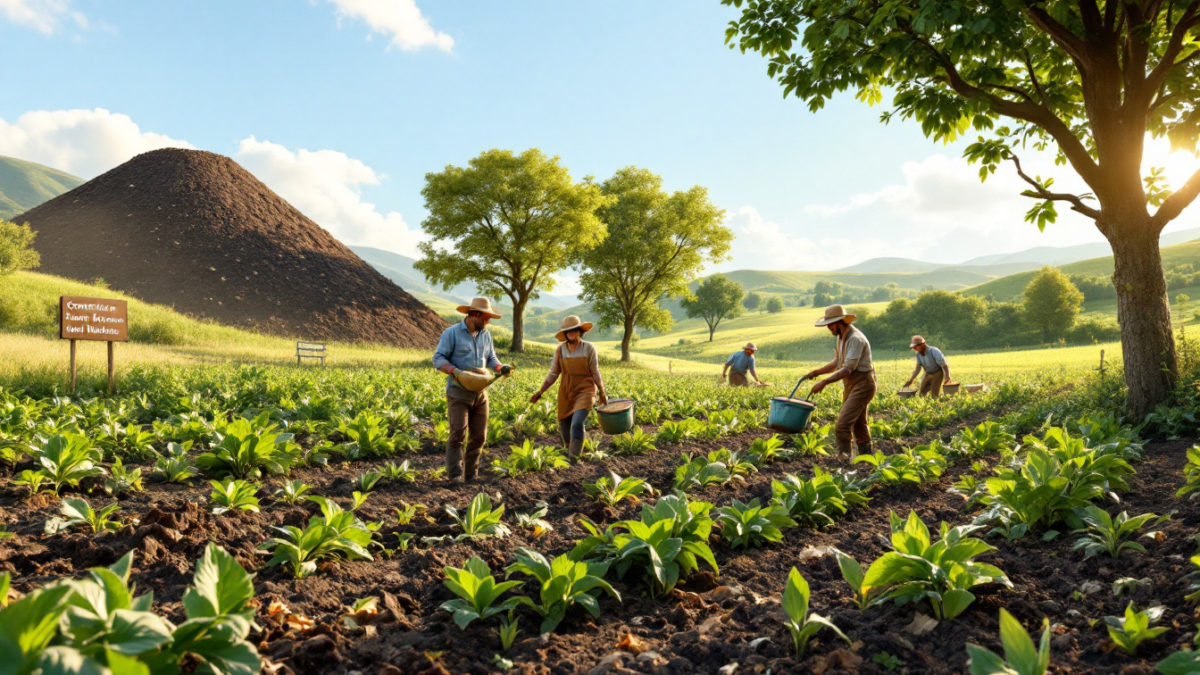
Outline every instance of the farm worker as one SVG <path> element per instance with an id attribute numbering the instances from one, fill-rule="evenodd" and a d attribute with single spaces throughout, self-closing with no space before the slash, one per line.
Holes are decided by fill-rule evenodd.
<path id="1" fill-rule="evenodd" d="M 490 320 L 500 318 L 487 298 L 477 297 L 468 305 L 457 306 L 457 311 L 466 315 L 462 322 L 454 324 L 443 331 L 433 357 L 433 364 L 436 369 L 448 375 L 446 391 L 449 434 L 446 451 L 446 478 L 454 483 L 470 482 L 475 478 L 481 449 L 485 443 L 488 425 L 489 405 L 486 387 L 492 380 L 486 369 L 509 375 L 514 367 L 500 363 L 496 353 L 492 337 L 487 327 Z M 463 453 L 464 437 L 470 432 L 464 459 Z"/>
<path id="2" fill-rule="evenodd" d="M 938 348 L 928 345 L 925 339 L 919 335 L 914 335 L 911 340 L 910 348 L 916 352 L 916 367 L 903 388 L 910 386 L 920 371 L 924 368 L 925 374 L 920 384 L 919 395 L 936 397 L 940 396 L 943 382 L 951 382 L 949 367 L 942 352 Z"/>
<path id="3" fill-rule="evenodd" d="M 581 454 L 585 435 L 584 425 L 590 411 L 598 399 L 601 405 L 607 404 L 608 400 L 598 368 L 598 356 L 594 345 L 582 339 L 583 334 L 593 327 L 593 322 L 582 322 L 579 316 L 571 315 L 563 319 L 560 330 L 554 335 L 559 344 L 555 352 L 549 372 L 541 387 L 530 399 L 530 403 L 536 403 L 561 375 L 562 381 L 559 386 L 557 400 L 557 415 L 562 439 L 571 457 L 577 457 Z"/>
<path id="4" fill-rule="evenodd" d="M 729 385 L 734 386 L 748 386 L 748 381 L 745 374 L 749 372 L 759 386 L 766 386 L 756 374 L 755 365 L 755 353 L 758 347 L 751 341 L 745 345 L 743 349 L 731 355 L 725 362 L 720 381 L 725 381 L 727 371 L 729 375 Z"/>
<path id="5" fill-rule="evenodd" d="M 826 326 L 837 338 L 834 360 L 806 375 L 806 380 L 822 374 L 832 373 L 829 377 L 816 383 L 811 390 L 814 396 L 830 384 L 839 380 L 844 381 L 843 404 L 835 425 L 835 436 L 838 452 L 847 455 L 852 459 L 859 453 L 871 454 L 871 442 L 868 421 L 868 407 L 876 392 L 876 381 L 872 363 L 871 348 L 866 336 L 852 325 L 857 316 L 845 311 L 841 305 L 831 305 L 825 309 L 823 318 L 816 322 L 815 326 Z M 857 444 L 857 453 L 851 446 L 852 436 Z"/>

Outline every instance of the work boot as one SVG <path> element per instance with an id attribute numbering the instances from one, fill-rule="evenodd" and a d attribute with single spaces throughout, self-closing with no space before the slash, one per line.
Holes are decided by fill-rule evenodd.
<path id="1" fill-rule="evenodd" d="M 581 455 L 583 444 L 583 439 L 572 439 L 568 446 L 568 450 L 569 456 L 573 459 L 578 459 Z"/>
<path id="2" fill-rule="evenodd" d="M 862 444 L 858 444 L 850 453 L 850 458 L 852 462 L 859 454 L 869 455 L 874 453 L 870 443 L 866 443 Z"/>

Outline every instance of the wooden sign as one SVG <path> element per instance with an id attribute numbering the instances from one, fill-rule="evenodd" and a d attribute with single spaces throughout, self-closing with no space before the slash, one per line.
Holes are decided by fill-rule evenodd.
<path id="1" fill-rule="evenodd" d="M 107 341 L 128 341 L 128 319 L 127 302 L 123 300 L 65 296 L 60 296 L 60 339 Z"/>
<path id="2" fill-rule="evenodd" d="M 107 341 L 108 361 L 108 390 L 110 394 L 114 392 L 114 352 L 113 343 L 117 341 L 128 341 L 128 319 L 127 302 L 123 300 L 67 296 L 60 296 L 60 339 L 70 339 L 70 392 L 75 393 L 77 376 L 76 357 L 76 340 Z"/>

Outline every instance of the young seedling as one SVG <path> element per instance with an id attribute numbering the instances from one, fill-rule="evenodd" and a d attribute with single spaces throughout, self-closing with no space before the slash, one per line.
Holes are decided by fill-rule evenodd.
<path id="1" fill-rule="evenodd" d="M 1152 513 L 1129 517 L 1127 512 L 1123 511 L 1115 517 L 1111 516 L 1103 509 L 1094 505 L 1089 505 L 1079 515 L 1087 531 L 1072 545 L 1074 549 L 1084 551 L 1085 558 L 1104 552 L 1117 559 L 1126 549 L 1146 553 L 1146 547 L 1130 538 L 1138 534 L 1141 528 L 1152 521 L 1157 524 L 1166 520 L 1167 516 L 1160 517 Z M 1161 532 L 1149 532 L 1140 536 L 1151 540 L 1161 536 Z"/>
<path id="2" fill-rule="evenodd" d="M 92 533 L 100 533 L 119 530 L 122 524 L 118 519 L 110 517 L 119 509 L 119 504 L 115 502 L 98 510 L 94 510 L 87 500 L 80 498 L 65 498 L 59 510 L 63 517 L 53 517 L 46 521 L 44 529 L 49 535 L 75 526 L 86 525 Z"/>
<path id="3" fill-rule="evenodd" d="M 475 555 L 467 561 L 464 568 L 444 567 L 446 577 L 443 584 L 458 597 L 443 603 L 439 608 L 451 613 L 455 624 L 463 630 L 474 621 L 514 610 L 518 604 L 517 598 L 510 598 L 502 602 L 497 602 L 505 592 L 520 585 L 520 581 L 511 581 L 497 582 L 486 562 Z"/>
<path id="4" fill-rule="evenodd" d="M 234 510 L 241 510 L 255 512 L 259 512 L 259 500 L 256 495 L 258 489 L 258 485 L 242 480 L 229 479 L 224 482 L 214 480 L 209 482 L 213 489 L 210 499 L 214 505 L 212 509 L 213 514 L 218 516 Z"/>
<path id="5" fill-rule="evenodd" d="M 308 494 L 314 486 L 306 483 L 300 480 L 290 480 L 282 483 L 280 487 L 274 493 L 274 498 L 278 501 L 290 505 L 294 505 L 307 498 Z"/>
<path id="6" fill-rule="evenodd" d="M 125 491 L 139 492 L 143 490 L 143 478 L 141 468 L 126 468 L 120 458 L 116 458 L 109 469 L 109 475 L 104 482 L 104 489 L 110 496 L 117 497 Z"/>
<path id="7" fill-rule="evenodd" d="M 1050 625 L 1048 619 L 1043 619 L 1043 628 L 1039 644 L 1035 651 L 1033 640 L 1020 623 L 1008 612 L 1001 607 L 999 616 L 1001 642 L 1005 651 L 1003 658 L 987 649 L 974 644 L 968 644 L 966 648 L 969 655 L 969 667 L 971 675 L 1045 675 L 1049 667 Z"/>
<path id="8" fill-rule="evenodd" d="M 1161 618 L 1165 608 L 1161 606 L 1152 607 L 1142 611 L 1136 611 L 1131 601 L 1127 606 L 1123 617 L 1107 616 L 1104 619 L 1108 633 L 1114 644 L 1123 651 L 1131 655 L 1135 654 L 1140 644 L 1167 631 L 1169 627 L 1157 626 L 1151 626 Z"/>
<path id="9" fill-rule="evenodd" d="M 786 617 L 786 625 L 792 636 L 797 657 L 802 656 L 806 650 L 809 642 L 820 630 L 828 628 L 848 643 L 852 642 L 834 623 L 824 616 L 810 612 L 810 589 L 807 582 L 794 566 L 789 573 L 782 604 Z"/>
<path id="10" fill-rule="evenodd" d="M 188 454 L 194 441 L 188 440 L 182 443 L 172 442 L 167 443 L 167 455 L 158 457 L 155 462 L 155 467 L 165 481 L 173 483 L 185 483 L 199 472 L 198 468 L 194 466 Z"/>
<path id="11" fill-rule="evenodd" d="M 534 538 L 540 538 L 553 531 L 553 527 L 545 518 L 548 512 L 548 504 L 543 501 L 536 503 L 536 508 L 532 511 L 528 513 L 514 513 L 514 518 L 518 527 L 531 531 Z"/>
<path id="12" fill-rule="evenodd" d="M 460 517 L 458 510 L 451 506 L 446 506 L 445 510 L 448 515 L 455 520 L 463 532 L 457 539 L 468 539 L 486 536 L 492 536 L 502 538 L 510 535 L 510 529 L 505 525 L 501 521 L 505 508 L 503 504 L 498 505 L 493 510 L 491 500 L 486 493 L 478 493 L 472 500 L 464 514 Z"/>
<path id="13" fill-rule="evenodd" d="M 765 543 L 782 541 L 784 528 L 796 527 L 796 522 L 788 516 L 785 508 L 775 505 L 763 507 L 757 498 L 746 504 L 734 498 L 730 506 L 718 508 L 714 511 L 716 524 L 720 525 L 722 538 L 726 539 L 732 549 L 753 546 L 760 546 Z"/>
<path id="14" fill-rule="evenodd" d="M 552 561 L 539 552 L 521 546 L 513 553 L 518 561 L 507 567 L 506 578 L 517 572 L 533 578 L 540 584 L 538 601 L 519 595 L 517 602 L 528 606 L 544 617 L 539 632 L 543 634 L 553 632 L 571 607 L 577 605 L 582 607 L 594 617 L 599 617 L 600 611 L 597 595 L 601 592 L 605 592 L 620 601 L 620 594 L 603 578 L 608 570 L 610 562 L 598 562 L 588 563 L 572 560 L 568 554 L 560 555 Z"/>
<path id="15" fill-rule="evenodd" d="M 627 499 L 636 503 L 648 486 L 645 480 L 633 477 L 622 478 L 615 472 L 610 472 L 609 476 L 602 476 L 593 483 L 584 483 L 584 490 L 590 497 L 607 506 L 612 507 Z"/>

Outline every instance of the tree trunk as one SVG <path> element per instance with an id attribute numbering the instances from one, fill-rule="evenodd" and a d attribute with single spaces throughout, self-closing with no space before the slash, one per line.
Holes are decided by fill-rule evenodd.
<path id="1" fill-rule="evenodd" d="M 714 334 L 716 327 L 716 323 L 708 322 L 709 330 L 709 342 L 712 342 Z"/>
<path id="2" fill-rule="evenodd" d="M 1167 290 L 1159 247 L 1158 232 L 1147 226 L 1125 228 L 1110 239 L 1114 258 L 1113 281 L 1117 296 L 1118 320 L 1120 325 L 1125 379 L 1129 394 L 1128 407 L 1135 422 L 1152 410 L 1156 405 L 1167 400 L 1178 377 L 1178 368 L 1171 324 Z"/>
<path id="3" fill-rule="evenodd" d="M 630 349 L 634 328 L 634 317 L 630 316 L 626 316 L 624 320 L 623 329 L 623 333 L 621 345 L 621 362 L 628 362 L 631 360 Z"/>
<path id="4" fill-rule="evenodd" d="M 520 353 L 524 352 L 523 337 L 524 312 L 529 297 L 522 297 L 514 303 L 512 319 L 512 340 L 509 352 Z"/>

